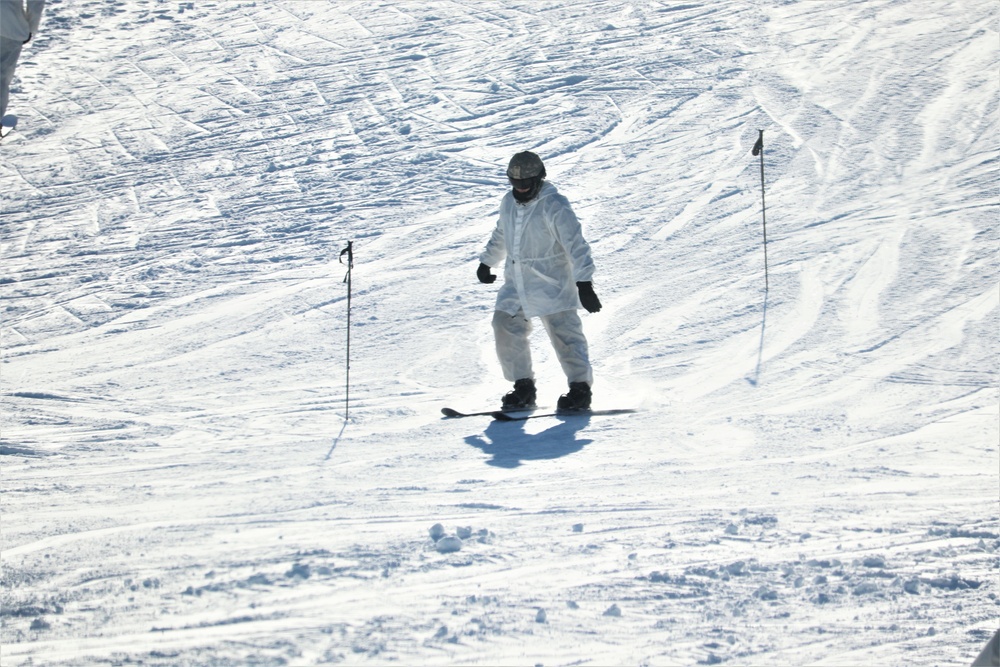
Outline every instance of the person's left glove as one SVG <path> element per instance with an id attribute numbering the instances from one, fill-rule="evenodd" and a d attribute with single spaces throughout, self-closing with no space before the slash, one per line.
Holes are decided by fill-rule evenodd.
<path id="1" fill-rule="evenodd" d="M 594 290 L 591 281 L 576 282 L 577 285 L 580 301 L 584 308 L 590 313 L 595 313 L 601 311 L 602 305 Z"/>
<path id="2" fill-rule="evenodd" d="M 487 284 L 495 282 L 496 276 L 492 274 L 489 266 L 481 262 L 477 270 L 477 276 L 480 282 Z"/>

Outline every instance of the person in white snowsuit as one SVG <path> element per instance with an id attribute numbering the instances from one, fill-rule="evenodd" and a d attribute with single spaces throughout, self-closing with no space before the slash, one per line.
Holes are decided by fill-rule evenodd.
<path id="1" fill-rule="evenodd" d="M 569 393 L 560 397 L 557 406 L 563 410 L 586 410 L 590 408 L 593 377 L 587 342 L 577 310 L 581 307 L 594 314 L 602 305 L 593 290 L 592 281 L 595 269 L 589 245 L 583 237 L 581 225 L 565 196 L 559 194 L 555 186 L 545 181 L 545 167 L 537 154 L 526 151 L 513 156 L 506 172 L 512 188 L 501 201 L 498 222 L 481 256 L 477 276 L 482 283 L 492 283 L 497 278 L 489 270 L 504 263 L 504 282 L 497 295 L 493 324 L 497 354 L 506 380 L 514 381 L 514 389 L 503 398 L 503 409 L 523 409 L 535 406 L 536 394 L 528 336 L 532 329 L 530 318 L 538 317 L 543 323 L 569 384 Z"/>
<path id="2" fill-rule="evenodd" d="M 26 4 L 21 0 L 0 0 L 0 119 L 6 114 L 9 97 L 9 89 L 23 45 L 30 41 L 33 35 L 37 33 L 46 0 L 27 0 Z"/>

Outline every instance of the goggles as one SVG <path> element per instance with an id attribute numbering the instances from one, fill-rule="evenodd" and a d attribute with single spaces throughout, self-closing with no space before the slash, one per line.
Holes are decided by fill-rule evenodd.
<path id="1" fill-rule="evenodd" d="M 519 179 L 508 177 L 508 179 L 513 188 L 520 190 L 525 190 L 530 189 L 533 185 L 535 181 L 535 177 L 524 179 Z"/>

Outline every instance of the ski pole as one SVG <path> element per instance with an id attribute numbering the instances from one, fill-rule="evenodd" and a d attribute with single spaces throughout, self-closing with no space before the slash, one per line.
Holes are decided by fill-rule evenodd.
<path id="1" fill-rule="evenodd" d="M 347 272 L 343 281 L 347 284 L 348 291 L 347 302 L 347 337 L 345 399 L 345 424 L 349 415 L 350 364 L 350 338 L 351 316 L 351 303 L 353 256 L 353 241 L 348 241 L 347 247 L 341 251 L 339 261 L 344 264 L 343 256 L 347 254 Z"/>
<path id="2" fill-rule="evenodd" d="M 764 173 L 764 153 L 763 130 L 759 130 L 759 136 L 752 150 L 752 155 L 760 157 L 761 190 L 762 200 L 763 237 L 764 251 L 765 277 L 765 291 L 767 292 L 769 288 L 768 281 L 768 268 L 767 249 L 766 226 L 766 210 L 764 186 L 765 186 Z"/>

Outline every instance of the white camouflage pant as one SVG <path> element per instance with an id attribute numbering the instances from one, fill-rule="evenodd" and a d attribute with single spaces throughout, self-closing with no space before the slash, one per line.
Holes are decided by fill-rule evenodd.
<path id="1" fill-rule="evenodd" d="M 568 310 L 540 317 L 549 337 L 562 368 L 569 382 L 582 382 L 593 383 L 593 375 L 589 357 L 588 344 L 583 332 L 582 322 L 576 310 Z M 506 312 L 494 311 L 493 324 L 497 354 L 505 379 L 512 382 L 521 379 L 534 377 L 528 337 L 532 330 L 531 321 L 525 318 L 522 310 L 513 316 Z"/>
<path id="2" fill-rule="evenodd" d="M 13 79 L 15 70 L 22 48 L 22 42 L 17 40 L 0 37 L 0 118 L 5 114 L 8 105 L 10 85 Z"/>

